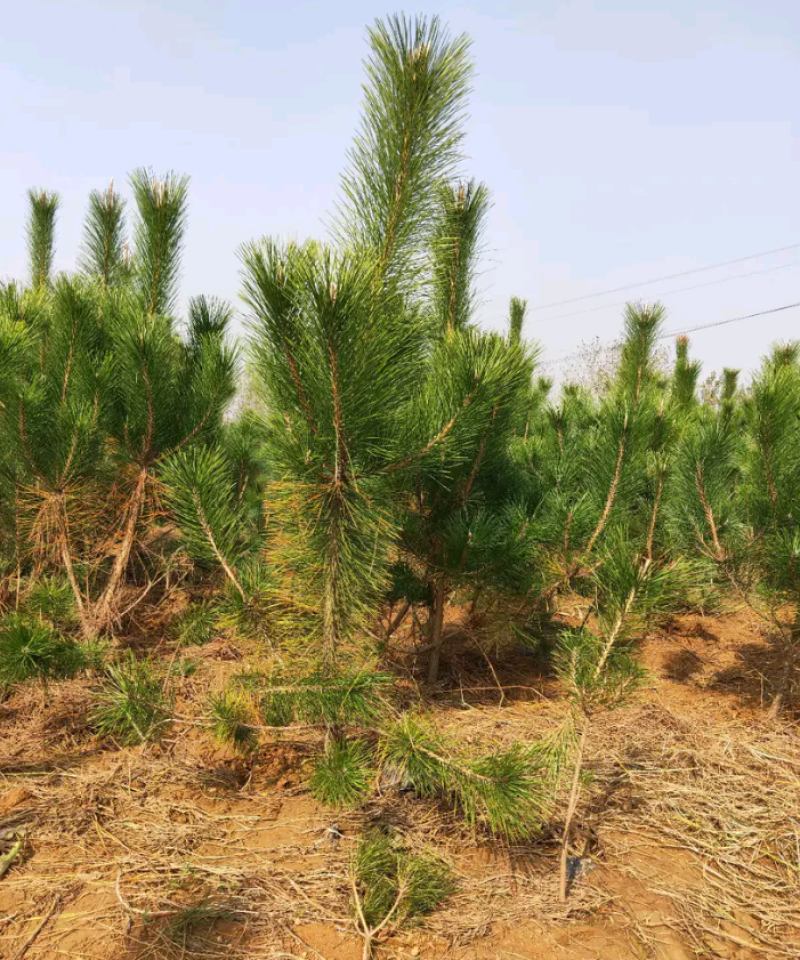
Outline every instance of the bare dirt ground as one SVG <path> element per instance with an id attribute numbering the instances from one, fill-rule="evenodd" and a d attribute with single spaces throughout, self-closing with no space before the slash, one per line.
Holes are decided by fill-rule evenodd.
<path id="1" fill-rule="evenodd" d="M 800 739 L 795 718 L 769 724 L 762 703 L 770 688 L 773 654 L 769 638 L 746 612 L 712 617 L 685 616 L 645 642 L 642 654 L 650 679 L 633 704 L 598 721 L 587 747 L 588 782 L 579 813 L 581 866 L 566 906 L 558 902 L 558 824 L 534 845 L 507 849 L 472 831 L 435 804 L 405 794 L 380 797 L 362 810 L 337 816 L 317 805 L 305 791 L 303 765 L 314 744 L 294 733 L 263 747 L 252 765 L 213 745 L 202 725 L 176 722 L 161 745 L 122 749 L 93 737 L 86 724 L 91 680 L 58 684 L 44 708 L 38 690 L 19 691 L 0 706 L 0 835 L 25 836 L 26 854 L 0 881 L 0 956 L 13 960 L 158 960 L 230 957 L 359 960 L 362 948 L 349 915 L 348 859 L 356 837 L 370 821 L 388 821 L 414 844 L 432 843 L 450 860 L 458 879 L 458 890 L 434 916 L 378 945 L 378 958 L 455 958 L 459 960 L 683 960 L 716 957 L 732 960 L 800 956 Z M 487 745 L 536 740 L 559 725 L 567 708 L 537 658 L 520 655 L 491 671 L 481 657 L 465 649 L 449 663 L 446 687 L 434 704 L 438 721 L 465 742 Z M 248 661 L 218 641 L 187 653 L 200 659 L 195 673 L 180 682 L 176 716 L 197 717 L 206 694 Z M 328 830 L 335 819 L 344 837 L 334 843 Z"/>

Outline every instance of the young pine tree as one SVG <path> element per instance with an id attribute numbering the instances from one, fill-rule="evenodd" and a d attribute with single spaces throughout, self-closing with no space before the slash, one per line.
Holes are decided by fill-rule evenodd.
<path id="1" fill-rule="evenodd" d="M 770 712 L 774 718 L 790 703 L 796 680 L 797 663 L 800 657 L 800 534 L 796 526 L 800 504 L 800 344 L 790 344 L 774 349 L 754 379 L 743 407 L 751 439 L 744 460 L 742 495 L 746 503 L 750 542 L 744 553 L 752 574 L 758 578 L 758 590 L 749 588 L 750 603 L 760 609 L 765 608 L 769 621 L 781 638 L 779 651 L 782 663 Z M 795 612 L 788 617 L 784 612 L 787 606 Z"/>
<path id="2" fill-rule="evenodd" d="M 79 276 L 50 277 L 56 198 L 32 192 L 29 231 L 34 286 L 27 291 L 11 285 L 4 288 L 0 310 L 0 341 L 5 349 L 0 364 L 0 457 L 4 488 L 14 507 L 4 510 L 5 540 L 13 542 L 20 585 L 23 568 L 35 577 L 48 568 L 62 570 L 71 584 L 82 627 L 87 636 L 110 629 L 118 616 L 118 597 L 154 490 L 154 473 L 164 457 L 178 449 L 209 440 L 220 430 L 223 411 L 233 392 L 234 358 L 225 341 L 225 325 L 230 313 L 212 301 L 196 301 L 191 309 L 188 336 L 181 340 L 175 319 L 162 312 L 175 302 L 186 204 L 186 180 L 170 176 L 161 181 L 140 170 L 131 177 L 137 204 L 135 255 L 131 265 L 124 254 L 122 202 L 112 188 L 91 198 Z"/>
<path id="3" fill-rule="evenodd" d="M 105 299 L 106 321 L 110 336 L 110 361 L 114 374 L 108 396 L 107 420 L 116 504 L 116 533 L 108 551 L 109 571 L 95 611 L 95 629 L 109 629 L 117 616 L 117 598 L 147 510 L 153 501 L 155 475 L 161 462 L 176 451 L 212 440 L 221 428 L 222 415 L 234 392 L 234 354 L 225 342 L 225 327 L 231 312 L 220 305 L 199 301 L 190 309 L 187 339 L 180 339 L 174 317 L 166 313 L 175 305 L 185 223 L 187 179 L 170 175 L 161 180 L 146 171 L 136 171 L 131 178 L 137 210 L 131 282 L 109 291 Z"/>
<path id="4" fill-rule="evenodd" d="M 432 347 L 442 327 L 462 321 L 465 259 L 453 258 L 448 276 L 429 267 L 430 245 L 445 249 L 441 210 L 477 234 L 482 190 L 447 192 L 441 185 L 454 171 L 463 137 L 462 121 L 471 70 L 466 39 L 450 39 L 436 18 L 412 20 L 396 17 L 376 24 L 369 34 L 371 52 L 361 128 L 351 149 L 336 226 L 337 246 L 282 245 L 266 240 L 244 249 L 245 298 L 252 311 L 251 340 L 255 377 L 268 414 L 268 454 L 275 478 L 266 489 L 270 557 L 299 593 L 302 607 L 318 612 L 313 632 L 319 656 L 331 670 L 341 644 L 375 607 L 385 588 L 389 551 L 397 535 L 396 504 L 402 477 L 426 457 L 432 457 L 460 420 L 467 419 L 474 384 L 444 384 L 435 408 L 427 412 L 424 431 L 417 428 L 419 386 L 427 380 Z M 466 369 L 477 348 L 463 344 L 459 360 Z M 438 290 L 440 311 L 429 308 L 431 288 Z M 455 313 L 445 305 L 453 292 L 459 305 Z"/>
<path id="5" fill-rule="evenodd" d="M 35 320 L 17 319 L 8 313 L 0 319 L 0 336 L 16 341 L 12 372 L 0 382 L 0 427 L 8 452 L 8 489 L 14 491 L 15 546 L 19 568 L 61 568 L 70 582 L 83 632 L 88 636 L 93 632 L 91 616 L 76 569 L 76 554 L 81 553 L 92 530 L 103 523 L 100 491 L 106 429 L 104 420 L 105 400 L 109 384 L 108 339 L 103 323 L 102 304 L 95 287 L 80 278 L 59 277 L 38 305 Z"/>
<path id="6" fill-rule="evenodd" d="M 608 543 L 608 551 L 594 575 L 596 623 L 590 627 L 587 620 L 580 628 L 567 630 L 562 636 L 557 655 L 557 671 L 570 700 L 571 712 L 566 729 L 569 735 L 566 741 L 571 753 L 572 776 L 562 840 L 560 871 L 561 899 L 567 900 L 569 852 L 575 815 L 579 804 L 584 757 L 593 722 L 599 713 L 622 705 L 639 684 L 642 672 L 635 658 L 633 643 L 657 617 L 673 608 L 680 594 L 681 570 L 677 567 L 658 567 L 634 551 L 631 544 L 616 537 Z"/>
<path id="7" fill-rule="evenodd" d="M 625 334 L 617 368 L 603 396 L 598 399 L 577 385 L 564 388 L 560 404 L 549 408 L 528 441 L 528 457 L 540 503 L 535 518 L 536 534 L 546 547 L 549 557 L 543 561 L 550 584 L 545 591 L 548 596 L 590 574 L 602 553 L 604 540 L 618 529 L 646 544 L 653 518 L 652 489 L 657 487 L 665 434 L 663 385 L 656 371 L 654 353 L 664 315 L 662 306 L 628 305 L 625 312 Z"/>
<path id="8" fill-rule="evenodd" d="M 407 443 L 411 449 L 425 449 L 425 437 L 436 436 L 437 443 L 411 466 L 411 479 L 404 482 L 414 495 L 408 497 L 400 545 L 414 567 L 422 571 L 429 597 L 428 638 L 430 649 L 428 681 L 435 684 L 439 674 L 446 604 L 454 587 L 468 583 L 476 590 L 488 584 L 520 590 L 528 565 L 524 514 L 515 508 L 520 491 L 520 468 L 510 455 L 510 443 L 525 410 L 535 357 L 512 330 L 508 338 L 478 330 L 473 324 L 474 284 L 481 224 L 485 218 L 486 190 L 471 185 L 446 191 L 432 250 L 432 306 L 438 334 L 434 339 L 427 375 L 420 388 L 417 409 L 410 418 L 412 426 Z"/>

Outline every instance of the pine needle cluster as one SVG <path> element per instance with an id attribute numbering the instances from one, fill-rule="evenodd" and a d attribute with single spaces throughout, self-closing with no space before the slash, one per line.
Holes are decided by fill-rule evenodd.
<path id="1" fill-rule="evenodd" d="M 85 650 L 71 638 L 63 635 L 46 623 L 20 615 L 9 615 L 0 622 L 0 684 L 11 686 L 30 680 L 37 680 L 46 688 L 48 681 L 64 679 L 74 676 L 87 666 L 88 660 Z"/>
<path id="2" fill-rule="evenodd" d="M 351 869 L 354 885 L 354 911 L 362 932 L 371 938 L 389 923 L 398 926 L 407 921 L 430 913 L 451 894 L 455 886 L 451 870 L 443 860 L 430 853 L 413 853 L 393 838 L 381 832 L 373 832 L 362 839 L 356 848 Z"/>
<path id="3" fill-rule="evenodd" d="M 106 667 L 104 683 L 97 692 L 91 718 L 93 726 L 98 735 L 110 738 L 122 744 L 142 744 L 160 737 L 170 720 L 170 705 L 153 665 L 145 660 L 138 660 L 130 650 L 127 655 Z"/>

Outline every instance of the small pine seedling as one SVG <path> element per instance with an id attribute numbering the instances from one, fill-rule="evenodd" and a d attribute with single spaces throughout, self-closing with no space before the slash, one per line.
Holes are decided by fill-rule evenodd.
<path id="1" fill-rule="evenodd" d="M 186 952 L 201 952 L 209 947 L 214 925 L 220 922 L 237 920 L 238 911 L 230 904 L 207 897 L 180 910 L 167 920 L 161 932 L 161 937 L 170 946 L 180 948 L 182 955 Z"/>
<path id="2" fill-rule="evenodd" d="M 249 753 L 257 748 L 259 741 L 258 731 L 253 722 L 253 709 L 251 700 L 246 693 L 234 690 L 226 690 L 218 694 L 211 694 L 208 703 L 208 711 L 212 726 L 212 734 L 219 743 L 227 744 L 242 753 Z"/>
<path id="3" fill-rule="evenodd" d="M 97 703 L 92 713 L 92 723 L 98 735 L 110 737 L 126 745 L 141 744 L 158 738 L 169 719 L 169 704 L 151 665 L 146 661 L 138 661 L 129 650 L 123 659 L 107 668 L 106 681 L 99 693 Z"/>
<path id="4" fill-rule="evenodd" d="M 207 601 L 192 604 L 173 619 L 170 625 L 170 633 L 180 645 L 197 646 L 207 643 L 213 639 L 217 631 L 217 613 L 213 606 Z"/>
<path id="5" fill-rule="evenodd" d="M 294 722 L 335 727 L 356 724 L 373 725 L 385 711 L 383 695 L 393 678 L 388 674 L 364 671 L 335 675 L 313 674 L 296 680 L 274 677 L 263 690 L 260 707 L 266 723 L 275 726 L 287 725 Z"/>
<path id="6" fill-rule="evenodd" d="M 86 657 L 82 648 L 72 640 L 57 632 L 51 627 L 14 614 L 5 620 L 0 627 L 0 682 L 11 686 L 33 679 L 38 680 L 45 691 L 48 681 L 72 677 L 86 665 Z"/>
<path id="7" fill-rule="evenodd" d="M 454 884 L 451 872 L 446 863 L 439 858 L 425 852 L 416 854 L 406 849 L 384 834 L 376 832 L 363 838 L 356 849 L 351 867 L 351 883 L 356 926 L 364 941 L 363 960 L 371 960 L 375 938 L 391 925 L 397 927 L 410 920 L 430 913 L 453 891 Z"/>
<path id="8" fill-rule="evenodd" d="M 75 622 L 75 602 L 73 593 L 69 583 L 66 579 L 51 577 L 40 579 L 32 588 L 25 601 L 25 608 L 30 612 L 55 625 L 69 626 Z"/>
<path id="9" fill-rule="evenodd" d="M 545 818 L 548 801 L 546 783 L 539 766 L 539 759 L 532 751 L 516 745 L 507 750 L 478 758 L 465 758 L 422 718 L 406 715 L 381 732 L 380 754 L 384 768 L 392 771 L 400 781 L 409 781 L 420 796 L 441 796 L 460 810 L 469 824 L 482 823 L 491 833 L 513 841 L 528 838 L 540 829 Z"/>

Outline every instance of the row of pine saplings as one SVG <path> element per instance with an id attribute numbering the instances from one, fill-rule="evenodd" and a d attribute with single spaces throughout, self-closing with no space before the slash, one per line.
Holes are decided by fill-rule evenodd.
<path id="1" fill-rule="evenodd" d="M 699 396 L 699 366 L 680 337 L 674 359 L 665 364 L 658 349 L 665 314 L 660 306 L 631 305 L 626 310 L 617 364 L 593 391 L 537 377 L 537 347 L 523 337 L 526 303 L 512 299 L 506 331 L 489 333 L 475 325 L 476 275 L 489 201 L 483 184 L 456 179 L 469 78 L 469 43 L 450 37 L 437 22 L 391 18 L 370 31 L 370 71 L 363 117 L 344 178 L 330 243 L 283 243 L 266 238 L 241 249 L 246 329 L 235 338 L 230 304 L 206 296 L 188 300 L 184 322 L 176 316 L 187 210 L 187 179 L 140 170 L 129 178 L 133 201 L 131 224 L 122 195 L 113 188 L 91 194 L 78 271 L 53 275 L 57 197 L 44 191 L 30 192 L 29 280 L 0 288 L 0 681 L 7 687 L 37 679 L 46 695 L 49 682 L 90 669 L 103 677 L 93 717 L 98 733 L 129 743 L 156 739 L 176 719 L 171 694 L 193 661 L 176 655 L 167 664 L 121 651 L 116 643 L 145 611 L 152 622 L 180 591 L 193 599 L 167 626 L 179 650 L 222 634 L 257 650 L 259 665 L 210 697 L 205 721 L 216 736 L 251 755 L 274 728 L 300 724 L 320 731 L 309 788 L 333 807 L 361 805 L 383 779 L 441 799 L 469 820 L 513 844 L 539 836 L 553 822 L 563 823 L 561 887 L 566 896 L 570 835 L 580 800 L 583 756 L 597 714 L 621 705 L 643 678 L 635 642 L 673 613 L 744 603 L 762 619 L 776 641 L 781 667 L 772 686 L 771 714 L 791 705 L 799 639 L 800 362 L 796 345 L 775 348 L 745 390 L 727 370 L 714 390 Z M 468 755 L 438 730 L 415 696 L 397 687 L 399 665 L 425 660 L 427 690 L 441 683 L 457 642 L 476 643 L 495 675 L 494 664 L 521 645 L 532 648 L 552 663 L 569 705 L 558 734 L 546 742 Z M 375 855 L 394 880 L 357 886 L 358 924 L 367 941 L 449 889 L 436 857 L 426 870 L 398 845 L 376 841 Z M 565 598 L 576 601 L 582 613 L 569 627 L 554 619 Z M 428 902 L 414 885 L 435 874 Z M 447 629 L 456 612 L 466 630 Z"/>

